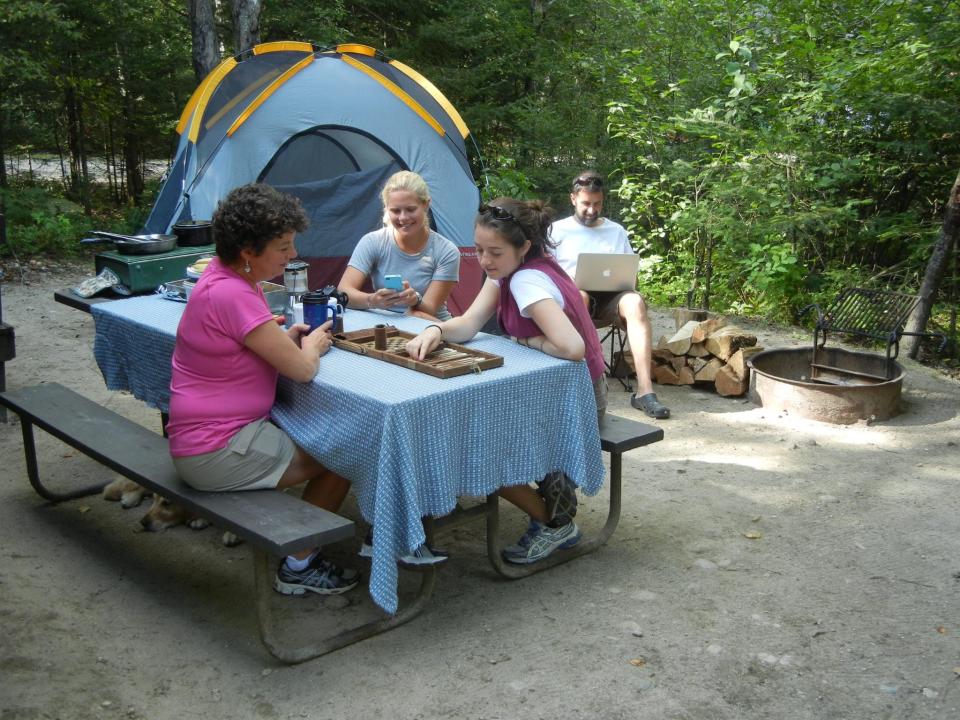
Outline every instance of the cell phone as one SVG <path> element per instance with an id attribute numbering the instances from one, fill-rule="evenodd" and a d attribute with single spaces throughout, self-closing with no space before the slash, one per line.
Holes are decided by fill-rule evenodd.
<path id="1" fill-rule="evenodd" d="M 403 289 L 403 285 L 402 276 L 398 274 L 389 274 L 384 276 L 384 287 L 397 292 L 401 292 Z"/>

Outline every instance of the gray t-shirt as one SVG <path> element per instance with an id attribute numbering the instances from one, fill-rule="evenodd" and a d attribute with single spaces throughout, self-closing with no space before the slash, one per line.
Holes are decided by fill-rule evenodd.
<path id="1" fill-rule="evenodd" d="M 423 295 L 432 281 L 459 281 L 460 251 L 450 240 L 431 230 L 425 248 L 418 254 L 408 254 L 401 251 L 394 240 L 392 227 L 385 227 L 362 236 L 355 248 L 347 264 L 370 277 L 374 290 L 384 287 L 384 275 L 397 273 L 415 289 Z M 451 319 L 445 304 L 438 309 L 437 317 L 442 320 Z M 402 305 L 389 308 L 397 312 L 404 312 L 407 307 Z"/>

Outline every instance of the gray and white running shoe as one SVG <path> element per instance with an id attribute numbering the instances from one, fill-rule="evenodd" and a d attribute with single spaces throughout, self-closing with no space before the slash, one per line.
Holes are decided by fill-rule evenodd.
<path id="1" fill-rule="evenodd" d="M 575 546 L 581 538 L 581 533 L 576 524 L 572 521 L 561 527 L 553 528 L 532 520 L 531 526 L 516 546 L 512 546 L 503 550 L 501 554 L 507 562 L 515 564 L 529 564 L 537 562 L 546 558 L 556 550 Z"/>
<path id="2" fill-rule="evenodd" d="M 360 573 L 353 569 L 344 569 L 323 558 L 318 554 L 304 570 L 300 571 L 291 570 L 284 561 L 280 564 L 274 583 L 274 589 L 283 595 L 302 596 L 309 592 L 325 595 L 341 594 L 354 588 L 359 583 Z"/>

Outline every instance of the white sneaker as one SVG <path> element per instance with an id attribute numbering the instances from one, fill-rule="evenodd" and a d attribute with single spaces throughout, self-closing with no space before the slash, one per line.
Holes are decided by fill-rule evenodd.
<path id="1" fill-rule="evenodd" d="M 424 544 L 422 544 L 411 552 L 403 555 L 398 558 L 398 562 L 403 565 L 416 566 L 432 565 L 441 563 L 449 558 L 449 553 L 437 548 L 432 548 Z M 360 556 L 366 558 L 373 558 L 372 539 L 372 526 L 367 534 L 359 552 Z"/>
<path id="2" fill-rule="evenodd" d="M 417 566 L 435 565 L 445 561 L 450 557 L 448 552 L 436 548 L 432 548 L 425 544 L 422 544 L 413 551 L 398 558 L 398 562 L 402 565 Z"/>

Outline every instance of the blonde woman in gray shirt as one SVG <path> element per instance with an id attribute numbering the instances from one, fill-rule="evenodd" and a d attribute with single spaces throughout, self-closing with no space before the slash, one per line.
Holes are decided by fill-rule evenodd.
<path id="1" fill-rule="evenodd" d="M 384 309 L 435 320 L 448 320 L 451 316 L 446 307 L 447 298 L 459 279 L 460 252 L 453 243 L 429 227 L 430 196 L 428 186 L 421 176 L 411 171 L 400 171 L 389 178 L 382 192 L 385 226 L 362 237 L 355 248 L 337 288 L 348 295 L 350 307 L 361 309 Z M 400 289 L 390 289 L 385 282 L 386 275 L 399 275 L 401 279 Z M 367 292 L 363 289 L 368 277 L 374 292 Z"/>

